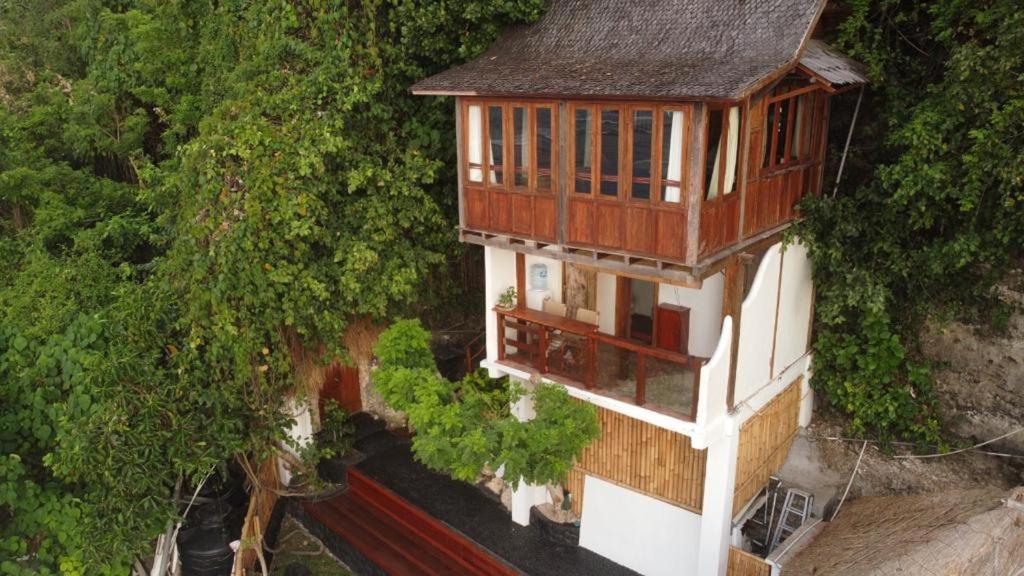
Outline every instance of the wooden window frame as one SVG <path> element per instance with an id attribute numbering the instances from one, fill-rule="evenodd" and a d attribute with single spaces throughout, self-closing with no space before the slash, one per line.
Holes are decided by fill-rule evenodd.
<path id="1" fill-rule="evenodd" d="M 740 102 L 733 104 L 712 105 L 708 109 L 709 120 L 705 124 L 705 131 L 703 141 L 703 150 L 701 165 L 702 174 L 700 180 L 701 184 L 700 197 L 702 206 L 722 203 L 739 194 L 743 177 L 741 169 L 743 161 L 743 150 L 745 146 L 747 130 L 744 129 L 744 122 L 746 115 L 746 106 Z M 722 128 L 720 138 L 725 138 L 726 146 L 720 146 L 718 151 L 719 157 L 718 194 L 709 200 L 707 192 L 707 155 L 710 149 L 710 115 L 716 112 L 722 112 Z M 730 128 L 730 110 L 735 107 L 739 109 L 740 127 L 737 144 L 736 175 L 733 191 L 726 194 L 725 187 L 728 152 L 728 135 Z"/>
<path id="2" fill-rule="evenodd" d="M 531 195 L 552 196 L 557 193 L 559 180 L 558 157 L 558 136 L 560 128 L 559 124 L 558 103 L 554 101 L 540 101 L 504 100 L 473 98 L 463 98 L 460 109 L 462 124 L 463 185 L 469 187 Z M 538 176 L 537 121 L 537 108 L 548 108 L 551 112 L 551 186 L 542 190 L 537 189 Z M 515 129 L 513 114 L 514 108 L 526 108 L 527 122 L 531 129 L 531 137 L 528 143 L 529 148 L 528 187 L 515 185 L 516 168 L 514 162 Z M 483 182 L 474 182 L 469 179 L 470 170 L 469 159 L 469 127 L 468 116 L 470 106 L 481 106 L 482 166 Z M 500 107 L 502 111 L 502 142 L 503 180 L 501 184 L 491 184 L 490 179 L 491 168 L 490 157 L 490 107 Z"/>
<path id="3" fill-rule="evenodd" d="M 570 198 L 587 198 L 598 201 L 643 206 L 668 208 L 683 210 L 688 204 L 688 189 L 689 163 L 687 157 L 693 110 L 692 106 L 680 104 L 628 103 L 593 101 L 575 101 L 569 103 L 566 123 L 569 136 L 567 153 L 569 158 L 567 180 L 570 184 L 567 193 Z M 672 202 L 661 200 L 661 189 L 663 181 L 661 163 L 663 158 L 662 139 L 664 125 L 663 116 L 665 112 L 681 112 L 683 116 L 680 180 L 680 202 Z M 633 137 L 634 115 L 635 111 L 649 111 L 653 114 L 650 190 L 649 199 L 633 198 Z M 616 110 L 619 114 L 619 156 L 618 193 L 614 198 L 600 193 L 601 177 L 600 157 L 601 133 L 601 113 L 608 110 Z M 591 188 L 589 193 L 577 192 L 575 186 L 577 176 L 576 163 L 576 112 L 582 109 L 590 111 L 593 128 L 591 134 L 591 159 L 590 176 Z"/>
<path id="4" fill-rule="evenodd" d="M 769 153 L 769 161 L 766 166 L 762 158 L 759 171 L 766 176 L 786 171 L 805 168 L 818 163 L 815 152 L 820 130 L 819 106 L 822 98 L 821 93 L 822 87 L 818 85 L 811 85 L 785 91 L 776 95 L 766 97 L 765 106 L 765 118 L 773 120 L 765 132 L 766 148 Z M 802 125 L 801 144 L 806 147 L 806 153 L 793 157 L 792 152 L 797 109 L 802 115 Z M 788 101 L 790 112 L 786 120 L 787 124 L 785 143 L 780 141 L 776 118 L 773 113 L 777 114 L 784 101 Z M 797 103 L 801 96 L 807 96 L 806 104 L 801 110 Z M 780 143 L 782 147 L 783 161 L 777 160 Z"/>

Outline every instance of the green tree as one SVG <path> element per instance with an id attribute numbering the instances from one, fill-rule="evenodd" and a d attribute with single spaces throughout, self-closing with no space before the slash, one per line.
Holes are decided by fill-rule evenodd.
<path id="1" fill-rule="evenodd" d="M 917 335 L 929 315 L 993 307 L 992 288 L 1024 244 L 1024 14 L 1016 0 L 908 2 L 896 0 L 849 0 L 850 15 L 841 27 L 838 39 L 850 55 L 868 64 L 872 81 L 865 100 L 845 182 L 836 198 L 809 199 L 803 206 L 808 218 L 796 230 L 810 243 L 817 290 L 817 329 L 814 384 L 835 408 L 850 415 L 854 432 L 935 442 L 940 437 L 940 421 L 930 373 L 918 352 Z"/>
<path id="2" fill-rule="evenodd" d="M 375 375 L 375 385 L 391 408 L 407 413 L 410 425 L 416 432 L 412 442 L 413 454 L 427 467 L 467 482 L 474 481 L 485 467 L 495 470 L 503 467 L 505 480 L 517 486 L 522 482 L 541 484 L 562 482 L 586 447 L 600 435 L 600 428 L 595 406 L 572 399 L 563 387 L 552 384 L 538 384 L 527 394 L 523 387 L 505 378 L 494 380 L 481 371 L 454 383 L 440 376 L 429 348 L 430 335 L 417 320 L 397 321 L 382 334 L 375 349 L 380 366 Z M 511 413 L 510 407 L 529 395 L 536 417 L 524 423 Z"/>
<path id="3" fill-rule="evenodd" d="M 118 574 L 178 512 L 170 494 L 179 476 L 196 480 L 237 454 L 259 456 L 272 450 L 289 421 L 279 411 L 284 398 L 299 386 L 289 350 L 299 346 L 331 356 L 344 355 L 340 337 L 354 317 L 382 320 L 431 296 L 429 288 L 453 241 L 452 115 L 449 102 L 411 97 L 406 88 L 419 78 L 480 52 L 506 23 L 537 17 L 539 0 L 421 2 L 372 0 L 363 3 L 117 0 L 30 0 L 0 3 L 0 266 L 0 527 L 0 573 Z"/>

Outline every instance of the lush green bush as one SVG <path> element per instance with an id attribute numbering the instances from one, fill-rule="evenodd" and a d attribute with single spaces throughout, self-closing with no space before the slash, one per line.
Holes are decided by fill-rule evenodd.
<path id="1" fill-rule="evenodd" d="M 842 189 L 835 198 L 807 199 L 802 207 L 808 218 L 796 231 L 810 243 L 817 293 L 817 329 L 814 384 L 835 408 L 851 416 L 853 432 L 934 442 L 940 439 L 940 414 L 927 363 L 919 355 L 917 335 L 927 317 L 991 304 L 991 288 L 1024 244 L 1024 56 L 1024 14 L 1018 0 L 909 2 L 897 0 L 849 0 L 850 15 L 840 29 L 839 41 L 851 56 L 867 63 L 873 83 L 866 94 Z M 856 98 L 855 92 L 834 105 L 837 119 L 848 118 Z M 833 124 L 843 131 L 849 125 L 841 121 Z"/>
<path id="2" fill-rule="evenodd" d="M 342 356 L 341 337 L 353 317 L 383 318 L 430 298 L 435 274 L 453 243 L 453 114 L 448 100 L 414 98 L 406 90 L 415 80 L 480 52 L 506 23 L 537 17 L 540 0 L 342 3 L 221 0 L 32 0 L 0 4 L 0 351 L 0 573 L 124 574 L 133 554 L 152 552 L 152 538 L 176 515 L 171 489 L 181 475 L 196 480 L 239 453 L 257 459 L 271 450 L 289 424 L 280 407 L 300 385 L 293 361 L 296 347 Z"/>
<path id="3" fill-rule="evenodd" d="M 576 459 L 601 432 L 593 405 L 573 400 L 562 386 L 538 383 L 528 395 L 523 387 L 507 379 L 493 380 L 482 370 L 453 383 L 439 375 L 429 347 L 430 335 L 416 320 L 403 320 L 395 323 L 383 333 L 375 349 L 381 366 L 373 374 L 374 386 L 391 407 L 407 414 L 410 426 L 416 431 L 412 446 L 416 458 L 432 469 L 447 473 L 458 480 L 474 481 L 486 466 L 494 470 L 504 466 L 504 479 L 514 485 L 524 482 L 535 484 L 556 483 L 564 480 Z M 532 400 L 536 416 L 527 422 L 521 421 L 510 412 L 510 406 L 527 396 Z"/>

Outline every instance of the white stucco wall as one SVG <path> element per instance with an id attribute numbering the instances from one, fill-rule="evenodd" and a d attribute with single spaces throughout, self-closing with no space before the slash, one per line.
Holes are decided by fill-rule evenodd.
<path id="1" fill-rule="evenodd" d="M 487 336 L 487 359 L 496 362 L 498 357 L 498 334 L 497 317 L 492 311 L 496 304 L 501 293 L 509 287 L 516 285 L 515 252 L 491 247 L 484 247 L 484 254 L 486 279 L 485 284 L 485 313 Z M 498 377 L 498 373 L 492 370 L 491 377 Z"/>
<path id="2" fill-rule="evenodd" d="M 713 354 L 701 369 L 696 424 L 704 431 L 719 425 L 728 412 L 727 400 L 731 362 L 732 322 L 731 316 L 727 316 L 722 323 L 721 335 Z M 699 449 L 706 447 L 703 438 L 695 437 L 694 446 Z"/>
<path id="3" fill-rule="evenodd" d="M 608 334 L 615 334 L 615 320 L 617 279 L 615 275 L 610 273 L 598 272 L 597 277 L 597 304 L 599 315 L 599 331 Z"/>
<path id="4" fill-rule="evenodd" d="M 581 523 L 580 545 L 646 576 L 676 576 L 694 574 L 697 568 L 701 522 L 701 516 L 588 475 L 584 487 L 584 502 Z"/>
<path id="5" fill-rule="evenodd" d="M 734 403 L 738 403 L 747 398 L 771 379 L 772 351 L 781 264 L 780 244 L 776 244 L 768 249 L 758 269 L 750 291 L 742 305 L 742 314 L 740 323 L 734 399 Z"/>
<path id="6" fill-rule="evenodd" d="M 780 373 L 803 356 L 808 348 L 813 296 L 813 286 L 811 266 L 805 245 L 799 243 L 795 243 L 786 247 L 782 255 L 781 288 L 779 295 L 779 309 L 775 337 L 775 357 L 773 363 L 774 377 Z"/>
<path id="7" fill-rule="evenodd" d="M 711 357 L 719 339 L 721 325 L 724 282 L 724 274 L 718 273 L 704 280 L 700 289 L 687 288 L 663 283 L 659 287 L 659 303 L 676 305 L 691 308 L 688 346 L 691 356 Z"/>

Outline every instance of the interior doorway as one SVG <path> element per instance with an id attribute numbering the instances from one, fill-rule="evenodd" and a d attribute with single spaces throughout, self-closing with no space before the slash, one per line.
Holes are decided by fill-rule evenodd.
<path id="1" fill-rule="evenodd" d="M 619 277 L 617 284 L 616 313 L 616 332 L 618 336 L 649 345 L 653 343 L 655 312 L 657 297 L 657 285 L 653 282 L 635 278 Z"/>

